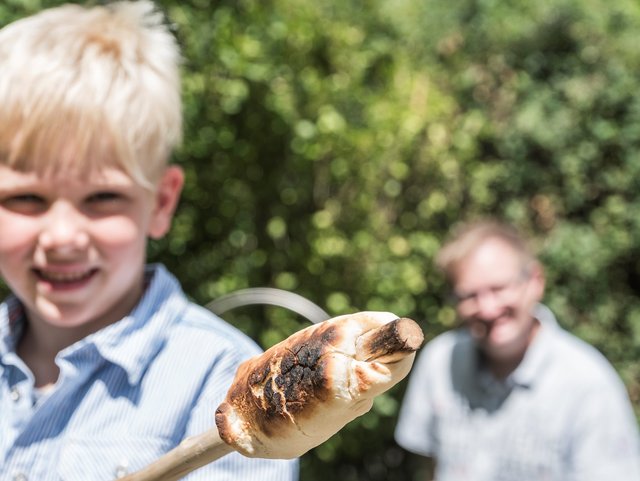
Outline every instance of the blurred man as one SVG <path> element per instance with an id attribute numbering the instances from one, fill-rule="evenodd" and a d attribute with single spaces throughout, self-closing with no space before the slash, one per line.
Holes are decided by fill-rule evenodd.
<path id="1" fill-rule="evenodd" d="M 637 423 L 624 385 L 611 365 L 597 350 L 559 327 L 551 311 L 541 304 L 545 283 L 542 267 L 517 232 L 508 226 L 489 220 L 464 225 L 440 251 L 437 261 L 451 285 L 462 327 L 438 336 L 423 349 L 412 372 L 396 430 L 396 439 L 403 448 L 427 458 L 427 479 L 442 481 L 499 481 L 640 480 L 640 442 Z"/>

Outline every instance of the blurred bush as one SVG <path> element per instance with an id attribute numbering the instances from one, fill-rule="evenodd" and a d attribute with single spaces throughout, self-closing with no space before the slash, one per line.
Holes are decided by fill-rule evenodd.
<path id="1" fill-rule="evenodd" d="M 548 285 L 546 300 L 555 311 L 562 325 L 598 347 L 616 366 L 626 382 L 638 413 L 640 405 L 640 215 L 638 194 L 640 185 L 640 101 L 636 93 L 640 51 L 634 46 L 640 20 L 640 5 L 635 1 L 561 0 L 535 2 L 458 0 L 446 5 L 435 1 L 413 2 L 402 0 L 394 2 L 396 29 L 404 32 L 415 62 L 427 65 L 433 82 L 456 102 L 450 117 L 442 123 L 443 154 L 434 154 L 439 164 L 450 155 L 456 168 L 455 183 L 459 197 L 448 197 L 447 211 L 457 218 L 495 213 L 506 218 L 534 237 L 547 269 Z"/>
<path id="2" fill-rule="evenodd" d="M 634 46 L 640 20 L 639 6 L 632 0 L 544 0 L 539 2 L 479 0 L 304 1 L 300 0 L 158 1 L 172 23 L 184 54 L 185 142 L 174 158 L 186 169 L 187 182 L 171 235 L 150 245 L 149 259 L 164 262 L 182 281 L 186 292 L 200 304 L 244 287 L 271 286 L 298 292 L 334 315 L 360 310 L 388 310 L 420 321 L 429 339 L 456 322 L 441 276 L 434 269 L 432 259 L 453 223 L 475 216 L 498 215 L 514 223 L 534 239 L 548 270 L 547 302 L 556 312 L 561 324 L 600 349 L 620 371 L 640 415 L 640 152 L 639 50 Z M 372 412 L 355 421 L 329 441 L 302 457 L 302 481 L 319 481 L 333 477 L 345 481 L 414 479 L 413 469 L 393 441 L 392 434 L 404 384 L 377 399 Z M 224 317 L 267 347 L 305 325 L 305 321 L 283 309 L 251 306 L 231 312 Z M 6 0 L 0 6 L 0 24 L 62 1 Z"/>

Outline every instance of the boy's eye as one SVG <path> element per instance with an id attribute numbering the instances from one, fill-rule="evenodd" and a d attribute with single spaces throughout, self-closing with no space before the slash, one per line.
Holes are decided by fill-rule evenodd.
<path id="1" fill-rule="evenodd" d="M 12 196 L 7 200 L 15 202 L 36 203 L 45 202 L 44 198 L 36 194 L 21 194 Z"/>
<path id="2" fill-rule="evenodd" d="M 128 196 L 122 192 L 114 191 L 97 191 L 87 196 L 84 201 L 86 212 L 90 215 L 106 216 L 119 213 L 128 206 Z"/>
<path id="3" fill-rule="evenodd" d="M 2 200 L 2 203 L 5 208 L 12 211 L 25 214 L 34 214 L 46 210 L 47 206 L 47 202 L 45 198 L 36 194 L 25 193 L 27 194 L 19 194 L 10 196 Z"/>
<path id="4" fill-rule="evenodd" d="M 90 203 L 105 203 L 114 201 L 122 199 L 122 195 L 115 192 L 106 191 L 102 192 L 98 192 L 91 195 L 86 199 Z"/>

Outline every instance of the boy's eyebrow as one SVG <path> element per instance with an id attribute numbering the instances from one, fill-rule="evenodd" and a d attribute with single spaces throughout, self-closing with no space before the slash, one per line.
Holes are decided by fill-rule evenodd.
<path id="1" fill-rule="evenodd" d="M 0 189 L 3 191 L 15 191 L 29 189 L 45 185 L 45 183 L 41 181 L 35 179 L 29 180 L 25 180 L 13 179 L 11 183 L 0 181 Z"/>

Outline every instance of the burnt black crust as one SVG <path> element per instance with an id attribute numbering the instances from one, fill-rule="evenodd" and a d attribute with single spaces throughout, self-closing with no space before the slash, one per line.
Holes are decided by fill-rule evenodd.
<path id="1" fill-rule="evenodd" d="M 399 328 L 398 326 L 402 319 L 397 319 L 384 325 L 378 329 L 377 334 L 368 347 L 370 351 L 374 352 L 379 356 L 392 353 L 405 352 L 411 352 L 415 351 L 415 347 L 408 345 L 407 341 L 400 336 Z"/>
<path id="2" fill-rule="evenodd" d="M 236 380 L 228 393 L 226 402 L 232 405 L 253 429 L 258 429 L 268 437 L 279 435 L 285 426 L 293 424 L 292 415 L 299 419 L 313 415 L 314 408 L 330 396 L 332 380 L 328 378 L 327 359 L 326 354 L 332 352 L 332 348 L 340 338 L 339 329 L 332 324 L 315 326 L 311 329 L 302 331 L 290 337 L 285 345 L 277 345 L 255 358 L 250 359 L 241 365 L 236 376 Z"/>
<path id="3" fill-rule="evenodd" d="M 337 333 L 335 326 L 328 326 L 328 328 L 317 331 L 312 335 L 300 339 L 282 352 L 279 373 L 273 377 L 271 381 L 284 396 L 284 403 L 289 414 L 298 415 L 317 400 L 322 401 L 328 396 L 329 384 L 326 374 L 326 369 L 323 360 L 323 356 L 327 351 L 327 347 L 336 339 Z M 282 398 L 278 398 L 275 402 L 282 402 Z"/>

